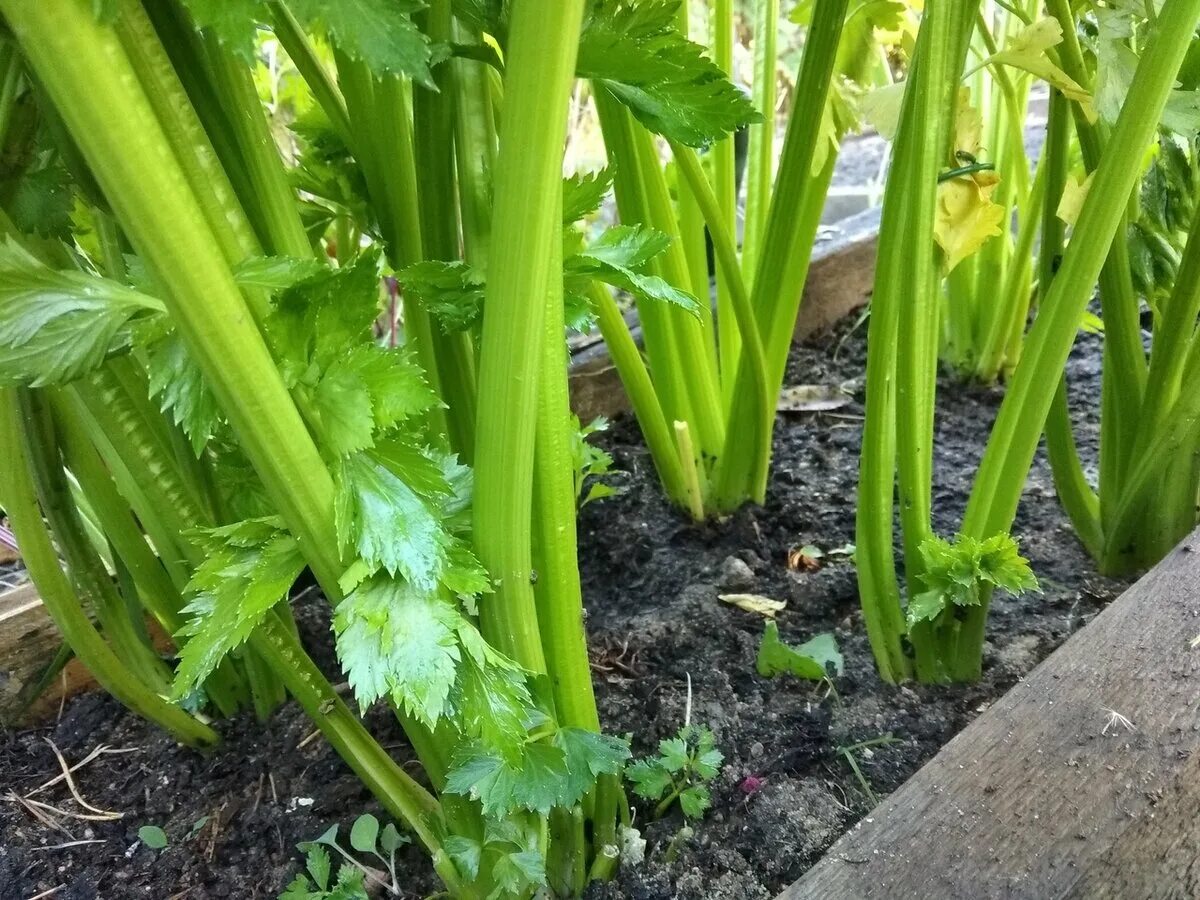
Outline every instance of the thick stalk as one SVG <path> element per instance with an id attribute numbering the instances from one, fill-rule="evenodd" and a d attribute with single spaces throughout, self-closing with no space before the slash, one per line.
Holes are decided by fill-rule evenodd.
<path id="1" fill-rule="evenodd" d="M 833 152 L 818 175 L 812 172 L 815 149 L 820 136 L 820 125 L 838 54 L 838 46 L 847 10 L 847 0 L 818 0 L 809 30 L 795 95 L 800 100 L 789 121 L 753 286 L 752 300 L 765 350 L 768 382 L 773 394 L 781 386 L 812 247 L 835 161 Z M 760 426 L 755 410 L 759 401 L 752 387 L 754 378 L 748 359 L 739 362 L 724 446 L 714 471 L 712 504 L 723 512 L 737 507 L 748 498 L 763 501 L 770 459 L 754 459 L 743 448 L 752 430 Z M 757 445 L 770 448 L 770 433 Z M 766 425 L 773 428 L 773 416 Z"/>
<path id="2" fill-rule="evenodd" d="M 490 643 L 535 673 L 547 673 L 531 577 L 531 514 L 538 385 L 539 354 L 526 352 L 528 336 L 544 334 L 545 304 L 529 300 L 548 296 L 551 280 L 561 280 L 561 267 L 554 271 L 545 252 L 560 231 L 562 149 L 566 135 L 566 113 L 572 84 L 583 9 L 583 0 L 513 0 L 505 82 L 505 105 L 495 177 L 495 219 L 506 226 L 494 234 L 488 272 L 479 370 L 478 443 L 489 450 L 477 460 L 473 534 L 479 558 L 493 578 L 497 590 L 481 607 L 481 626 Z"/>
<path id="3" fill-rule="evenodd" d="M 43 522 L 29 468 L 29 459 L 20 439 L 20 422 L 13 389 L 4 389 L 0 394 L 0 491 L 4 498 L 5 509 L 21 547 L 24 562 L 39 591 L 42 601 L 64 638 L 78 657 L 106 690 L 133 711 L 161 727 L 182 743 L 194 746 L 204 746 L 217 742 L 216 733 L 177 707 L 166 702 L 125 667 L 92 625 L 59 566 L 58 556 Z"/>
<path id="4" fill-rule="evenodd" d="M 1026 342 L 1023 358 L 1015 371 L 980 466 L 964 520 L 963 533 L 980 538 L 1008 530 L 1054 396 L 1044 386 L 1055 382 L 1065 365 L 1080 319 L 1126 210 L 1126 202 L 1139 178 L 1141 153 L 1151 140 L 1200 15 L 1200 0 L 1167 0 L 1160 14 L 1159 23 L 1139 63 L 1128 96 L 1100 163 L 1061 265 Z M 955 677 L 967 679 L 977 676 L 986 614 L 986 603 L 969 611 L 955 664 Z"/>

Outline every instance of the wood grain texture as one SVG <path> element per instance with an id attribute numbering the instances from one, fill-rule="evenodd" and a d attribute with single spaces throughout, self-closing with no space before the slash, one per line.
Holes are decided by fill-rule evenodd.
<path id="1" fill-rule="evenodd" d="M 876 898 L 953 898 L 1162 900 L 1200 896 L 1200 653 L 1190 643 L 1200 632 L 1200 534 L 1199 530 L 943 748 L 939 754 L 842 839 L 804 877 L 781 894 L 779 900 L 872 900 Z"/>
<path id="2" fill-rule="evenodd" d="M 14 712 L 23 690 L 37 680 L 60 646 L 61 640 L 57 628 L 46 612 L 33 585 L 25 584 L 0 595 L 0 725 L 9 726 L 38 721 L 57 710 L 62 697 L 95 686 L 89 672 L 74 660 L 70 662 L 61 676 L 47 692 L 34 703 L 18 723 L 14 718 Z"/>

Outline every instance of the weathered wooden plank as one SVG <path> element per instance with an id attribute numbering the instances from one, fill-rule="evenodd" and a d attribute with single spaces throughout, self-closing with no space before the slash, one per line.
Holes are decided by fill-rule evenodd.
<path id="1" fill-rule="evenodd" d="M 802 879 L 781 894 L 779 900 L 903 898 L 1109 898 L 1200 898 L 1200 650 L 1190 645 L 1200 631 L 1200 535 L 1198 531 L 943 748 L 940 753 L 827 853 Z"/>

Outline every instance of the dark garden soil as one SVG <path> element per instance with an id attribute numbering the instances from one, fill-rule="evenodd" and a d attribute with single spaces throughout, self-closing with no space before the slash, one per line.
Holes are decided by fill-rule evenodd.
<path id="1" fill-rule="evenodd" d="M 775 464 L 767 504 L 700 528 L 663 503 L 634 423 L 619 421 L 605 439 L 620 470 L 621 496 L 585 507 L 579 527 L 588 621 L 602 719 L 613 732 L 631 732 L 638 755 L 678 729 L 684 718 L 690 675 L 693 721 L 713 728 L 726 763 L 713 791 L 714 807 L 669 865 L 663 855 L 681 823 L 676 814 L 644 826 L 647 862 L 589 896 L 637 900 L 767 898 L 804 872 L 838 836 L 869 812 L 874 799 L 895 789 L 975 716 L 1116 596 L 1124 583 L 1097 576 L 1057 505 L 1047 464 L 1038 457 L 1015 526 L 1045 592 L 1017 600 L 1002 596 L 993 603 L 983 681 L 970 687 L 887 687 L 876 678 L 858 609 L 853 565 L 835 554 L 804 564 L 791 553 L 808 544 L 828 552 L 852 542 L 862 393 L 865 335 L 847 325 L 794 351 L 788 384 L 842 385 L 851 393 L 848 404 L 834 411 L 780 415 L 775 438 Z M 57 724 L 0 738 L 0 900 L 112 898 L 275 898 L 299 868 L 296 843 L 378 807 L 292 704 L 261 726 L 248 716 L 218 726 L 226 741 L 207 757 L 178 748 L 101 695 L 90 695 L 68 702 Z M 1001 393 L 944 381 L 938 402 L 935 511 L 940 532 L 953 534 Z M 758 593 L 788 602 L 777 618 L 783 639 L 795 643 L 832 629 L 847 661 L 836 691 L 787 677 L 761 679 L 753 668 L 764 620 L 718 600 L 726 592 Z M 73 775 L 79 792 L 93 807 L 123 814 L 121 820 L 91 821 L 38 807 L 42 821 L 17 801 L 60 772 L 50 740 L 73 765 L 99 747 L 130 752 L 100 755 Z M 1081 451 L 1095 459 L 1099 342 L 1084 336 L 1070 364 Z M 329 668 L 328 617 L 315 602 L 300 602 L 301 627 Z M 427 896 L 436 890 L 427 862 L 411 850 L 401 864 L 407 896 Z M 378 708 L 368 724 L 397 758 L 411 758 L 399 728 Z M 62 783 L 30 797 L 66 813 L 85 813 Z M 161 852 L 140 845 L 136 831 L 146 823 L 163 827 L 171 843 Z M 861 781 L 838 748 L 887 736 L 895 742 L 854 753 Z"/>

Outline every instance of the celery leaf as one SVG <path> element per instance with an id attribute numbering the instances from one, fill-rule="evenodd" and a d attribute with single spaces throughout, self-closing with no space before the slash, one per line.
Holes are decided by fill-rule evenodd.
<path id="1" fill-rule="evenodd" d="M 27 384 L 34 387 L 68 382 L 99 366 L 109 354 L 128 348 L 132 339 L 130 325 L 164 314 L 162 302 L 111 280 L 75 271 L 54 271 L 11 240 L 0 246 L 0 384 Z"/>
<path id="2" fill-rule="evenodd" d="M 926 590 L 915 595 L 910 601 L 907 612 L 910 625 L 920 621 L 931 621 L 948 608 L 977 606 L 983 602 L 983 589 L 991 587 L 1000 587 L 1015 595 L 1032 590 L 1039 590 L 1038 582 L 1024 557 L 1020 557 L 1017 542 L 1009 534 L 1001 533 L 982 541 L 961 534 L 953 543 L 935 535 L 924 540 L 919 547 L 926 567 L 920 578 Z"/>
<path id="3" fill-rule="evenodd" d="M 287 0 L 287 4 L 297 17 L 311 27 L 322 27 L 332 42 L 348 56 L 367 65 L 377 77 L 403 75 L 432 89 L 434 84 L 430 70 L 431 50 L 428 40 L 410 17 L 426 5 L 418 0 L 307 0 Z"/>
<path id="4" fill-rule="evenodd" d="M 564 273 L 569 283 L 573 278 L 588 277 L 602 281 L 629 292 L 639 299 L 666 302 L 686 310 L 694 315 L 699 315 L 700 304 L 696 297 L 674 287 L 660 277 L 647 272 L 650 263 L 670 246 L 670 236 L 644 225 L 622 225 L 607 229 L 600 237 L 564 261 Z"/>
<path id="5" fill-rule="evenodd" d="M 206 553 L 206 559 L 196 570 L 187 588 L 190 599 L 183 612 L 189 619 L 179 634 L 184 638 L 171 695 L 177 700 L 186 696 L 201 684 L 227 654 L 245 642 L 274 606 L 281 602 L 305 565 L 298 543 L 275 518 L 245 521 L 199 532 L 197 536 Z"/>
<path id="6" fill-rule="evenodd" d="M 151 396 L 158 398 L 161 411 L 169 414 L 174 422 L 181 427 L 188 438 L 196 455 L 200 456 L 221 421 L 220 410 L 215 397 L 197 365 L 188 353 L 181 337 L 176 331 L 146 347 L 147 369 Z"/>
<path id="7" fill-rule="evenodd" d="M 183 0 L 197 28 L 208 32 L 229 51 L 246 64 L 255 63 L 255 40 L 259 21 L 268 15 L 264 0 Z"/>
<path id="8" fill-rule="evenodd" d="M 563 183 L 563 224 L 571 224 L 595 213 L 600 207 L 612 186 L 614 176 L 610 167 L 589 173 L 577 173 L 565 179 Z"/>
<path id="9" fill-rule="evenodd" d="M 447 334 L 469 330 L 477 325 L 482 314 L 485 286 L 483 273 L 464 262 L 428 260 L 417 263 L 399 272 L 396 277 L 406 292 L 415 298 L 437 322 L 442 331 Z"/>
<path id="10" fill-rule="evenodd" d="M 432 727 L 444 713 L 461 655 L 456 631 L 464 619 L 454 604 L 436 592 L 421 590 L 409 582 L 378 575 L 360 585 L 336 607 L 334 622 L 338 655 L 360 706 L 364 709 L 380 697 L 387 696 L 419 720 Z"/>
<path id="11" fill-rule="evenodd" d="M 676 28 L 680 0 L 646 0 L 637 4 L 628 0 L 596 0 L 584 24 L 577 65 L 578 76 L 597 80 L 649 130 L 693 147 L 703 147 L 761 119 L 744 93 L 706 56 L 702 48 L 683 37 Z"/>

